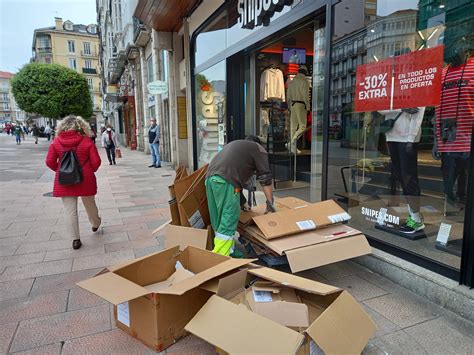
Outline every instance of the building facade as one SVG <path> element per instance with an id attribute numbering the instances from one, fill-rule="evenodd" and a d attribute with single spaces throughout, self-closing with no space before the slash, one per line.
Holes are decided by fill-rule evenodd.
<path id="1" fill-rule="evenodd" d="M 33 53 L 32 60 L 34 62 L 49 64 L 58 64 L 67 67 L 80 73 L 86 77 L 89 87 L 93 104 L 93 120 L 99 125 L 103 123 L 102 112 L 101 75 L 101 67 L 99 61 L 99 45 L 97 25 L 93 24 L 88 25 L 74 24 L 70 20 L 64 21 L 60 18 L 55 17 L 55 26 L 36 29 L 33 35 L 32 49 Z"/>
<path id="2" fill-rule="evenodd" d="M 5 122 L 10 121 L 16 121 L 23 122 L 26 120 L 26 116 L 25 112 L 20 109 L 17 104 L 12 93 L 11 80 L 15 75 L 12 73 L 0 71 L 0 120 Z"/>
<path id="3" fill-rule="evenodd" d="M 185 75 L 179 88 L 185 88 L 187 105 L 188 158 L 193 169 L 210 161 L 225 143 L 252 133 L 260 136 L 268 152 L 277 196 L 290 195 L 316 201 L 332 198 L 344 206 L 352 217 L 350 224 L 364 232 L 373 246 L 468 285 L 474 284 L 474 227 L 472 222 L 474 192 L 467 180 L 472 181 L 472 143 L 474 88 L 470 76 L 474 73 L 472 7 L 469 1 L 416 0 L 399 2 L 351 0 L 331 1 L 261 1 L 251 8 L 248 1 L 192 1 L 181 7 L 167 6 L 168 1 L 139 0 L 134 15 L 152 29 L 183 36 L 184 61 L 179 68 Z M 298 138 L 296 152 L 287 149 L 292 123 L 291 106 L 286 101 L 284 88 L 303 65 L 311 86 L 306 129 Z M 275 86 L 275 96 L 268 96 L 261 86 L 266 85 L 264 72 L 269 69 L 281 72 L 284 82 Z M 394 126 L 388 128 L 381 122 L 394 118 Z M 453 153 L 463 156 L 461 160 L 452 161 Z M 436 76 L 439 84 L 429 81 Z M 426 96 L 417 94 L 428 89 Z"/>

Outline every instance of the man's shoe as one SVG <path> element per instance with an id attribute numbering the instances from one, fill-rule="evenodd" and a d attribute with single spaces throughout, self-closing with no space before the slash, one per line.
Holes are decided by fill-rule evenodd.
<path id="1" fill-rule="evenodd" d="M 81 239 L 74 239 L 72 245 L 74 250 L 77 250 L 81 248 L 82 244 L 80 240 Z"/>
<path id="2" fill-rule="evenodd" d="M 157 165 L 159 166 L 155 166 L 155 168 L 161 168 L 161 165 Z"/>
<path id="3" fill-rule="evenodd" d="M 156 166 L 154 165 L 149 165 L 148 168 L 152 168 Z"/>
<path id="4" fill-rule="evenodd" d="M 407 234 L 413 234 L 425 228 L 425 225 L 422 218 L 421 222 L 419 222 L 415 221 L 411 216 L 409 216 L 404 224 L 400 227 L 399 231 L 402 233 Z"/>
<path id="5" fill-rule="evenodd" d="M 97 232 L 101 224 L 101 218 L 99 218 L 99 225 L 96 227 L 92 227 L 92 231 L 95 232 Z"/>
<path id="6" fill-rule="evenodd" d="M 113 161 L 113 165 L 116 165 L 116 163 L 117 162 Z"/>

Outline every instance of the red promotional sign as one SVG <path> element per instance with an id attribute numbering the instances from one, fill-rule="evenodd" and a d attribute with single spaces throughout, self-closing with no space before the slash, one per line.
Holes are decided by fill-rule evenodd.
<path id="1" fill-rule="evenodd" d="M 434 106 L 440 103 L 443 56 L 444 46 L 436 47 L 414 52 L 380 61 L 359 66 L 356 71 L 355 106 L 355 112 L 360 112 L 417 107 Z"/>

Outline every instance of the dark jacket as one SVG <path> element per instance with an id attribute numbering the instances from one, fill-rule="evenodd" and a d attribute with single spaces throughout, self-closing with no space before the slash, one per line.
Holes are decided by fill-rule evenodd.
<path id="1" fill-rule="evenodd" d="M 247 140 L 236 140 L 226 145 L 212 160 L 208 167 L 207 177 L 218 175 L 237 188 L 242 188 L 255 173 L 260 183 L 265 186 L 272 184 L 272 178 L 268 160 L 268 154 L 264 148 L 259 144 L 255 142 Z"/>

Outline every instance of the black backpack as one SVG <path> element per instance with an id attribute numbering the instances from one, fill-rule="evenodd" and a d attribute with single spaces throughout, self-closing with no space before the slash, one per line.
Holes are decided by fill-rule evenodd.
<path id="1" fill-rule="evenodd" d="M 78 184 L 83 181 L 83 176 L 82 167 L 76 154 L 76 150 L 72 150 L 64 151 L 63 147 L 63 153 L 61 158 L 58 176 L 58 183 L 61 185 L 74 185 Z M 81 141 L 76 148 L 79 146 L 82 141 Z"/>

